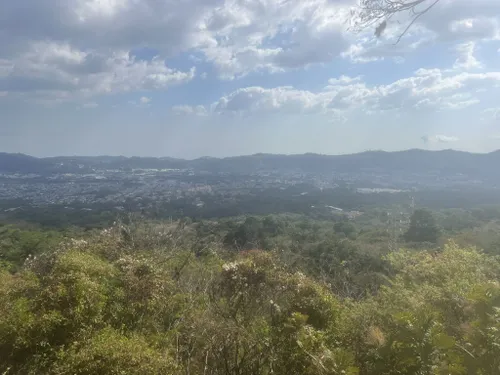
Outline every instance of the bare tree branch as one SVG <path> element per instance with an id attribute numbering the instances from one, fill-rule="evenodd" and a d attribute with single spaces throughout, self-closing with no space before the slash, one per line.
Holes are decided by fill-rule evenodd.
<path id="1" fill-rule="evenodd" d="M 404 12 L 408 12 L 411 20 L 409 24 L 399 36 L 396 42 L 396 45 L 419 18 L 425 14 L 435 6 L 441 0 L 359 0 L 359 6 L 351 12 L 351 29 L 358 32 L 377 25 L 375 29 L 375 36 L 380 37 L 386 28 L 388 21 L 395 15 Z"/>

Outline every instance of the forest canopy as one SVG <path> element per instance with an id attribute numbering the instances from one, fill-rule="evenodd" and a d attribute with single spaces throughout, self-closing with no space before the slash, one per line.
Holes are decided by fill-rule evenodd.
<path id="1" fill-rule="evenodd" d="M 384 252 L 374 244 L 374 238 L 348 222 L 332 225 L 294 217 L 271 216 L 224 223 L 183 221 L 168 223 L 131 220 L 103 230 L 62 236 L 55 245 L 47 233 L 48 249 L 44 245 L 13 268 L 4 260 L 0 275 L 0 373 L 5 374 L 281 374 L 497 374 L 500 366 L 500 260 L 475 248 L 449 242 L 428 250 L 412 248 Z M 9 229 L 4 232 L 3 250 L 7 234 L 19 237 L 27 234 Z M 23 248 L 24 244 L 10 241 L 8 246 Z"/>

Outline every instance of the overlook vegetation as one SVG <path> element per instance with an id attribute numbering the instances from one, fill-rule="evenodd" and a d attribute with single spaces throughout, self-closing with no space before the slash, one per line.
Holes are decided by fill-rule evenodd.
<path id="1" fill-rule="evenodd" d="M 406 232 L 397 236 L 397 248 L 389 249 L 390 234 L 373 225 L 315 220 L 297 215 L 278 215 L 197 222 L 186 219 L 174 222 L 150 222 L 128 216 L 108 229 L 84 232 L 62 232 L 5 226 L 1 228 L 0 314 L 0 374 L 24 374 L 225 374 L 326 374 L 498 374 L 500 369 L 500 260 L 494 246 L 483 251 L 469 245 L 482 242 L 486 231 L 490 236 L 496 221 L 488 221 L 489 231 L 481 228 L 451 231 L 449 215 L 416 210 Z M 449 229 L 437 227 L 446 222 Z"/>

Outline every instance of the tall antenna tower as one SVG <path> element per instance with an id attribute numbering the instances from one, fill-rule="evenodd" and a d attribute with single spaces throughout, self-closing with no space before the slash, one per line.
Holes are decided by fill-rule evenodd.
<path id="1" fill-rule="evenodd" d="M 414 196 L 410 196 L 411 201 L 410 204 L 410 214 L 412 215 L 414 213 L 415 209 L 415 200 Z"/>
<path id="2" fill-rule="evenodd" d="M 399 250 L 399 240 L 411 216 L 414 213 L 416 205 L 414 196 L 409 196 L 410 200 L 409 207 L 405 205 L 398 205 L 392 208 L 388 213 L 389 217 L 388 224 L 388 230 L 389 236 L 388 247 L 390 251 L 395 251 Z"/>
<path id="3" fill-rule="evenodd" d="M 398 250 L 399 246 L 399 240 L 398 242 L 399 237 L 401 217 L 400 212 L 400 207 L 399 205 L 394 208 L 392 208 L 390 212 L 388 212 L 389 216 L 389 220 L 388 222 L 389 226 L 388 230 L 389 234 L 389 238 L 388 247 L 391 252 Z"/>

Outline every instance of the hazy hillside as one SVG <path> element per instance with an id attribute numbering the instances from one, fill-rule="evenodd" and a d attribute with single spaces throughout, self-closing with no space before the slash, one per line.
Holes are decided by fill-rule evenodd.
<path id="1" fill-rule="evenodd" d="M 19 172 L 28 173 L 45 170 L 50 167 L 50 163 L 42 159 L 37 158 L 22 154 L 18 154 L 0 153 L 0 172 Z"/>
<path id="2" fill-rule="evenodd" d="M 256 154 L 257 155 L 222 158 L 202 158 L 191 160 L 168 158 L 107 156 L 89 157 L 68 157 L 36 158 L 21 154 L 0 154 L 0 172 L 42 173 L 65 172 L 82 173 L 97 169 L 192 169 L 196 171 L 243 173 L 251 173 L 267 171 L 282 172 L 292 171 L 323 174 L 338 173 L 357 173 L 361 172 L 418 174 L 446 176 L 463 174 L 468 177 L 496 183 L 500 182 L 500 175 L 495 171 L 500 162 L 500 151 L 484 154 L 469 153 L 451 150 L 439 151 L 415 150 L 395 152 L 372 151 L 347 155 L 325 155 L 313 154 L 291 155 Z"/>

